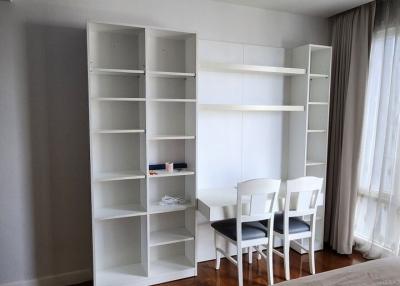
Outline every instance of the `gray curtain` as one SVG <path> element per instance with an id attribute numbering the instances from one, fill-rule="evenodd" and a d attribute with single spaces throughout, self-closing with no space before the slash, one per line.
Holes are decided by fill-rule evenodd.
<path id="1" fill-rule="evenodd" d="M 351 254 L 353 244 L 353 231 L 357 191 L 358 165 L 360 152 L 365 95 L 367 80 L 370 48 L 375 12 L 375 1 L 333 17 L 332 46 L 333 50 L 332 61 L 332 70 L 329 149 L 328 156 L 325 220 L 325 241 L 329 243 L 331 247 L 341 254 Z"/>

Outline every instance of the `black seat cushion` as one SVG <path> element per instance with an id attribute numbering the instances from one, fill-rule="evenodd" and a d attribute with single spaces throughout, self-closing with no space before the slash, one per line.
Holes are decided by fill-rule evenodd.
<path id="1" fill-rule="evenodd" d="M 247 222 L 242 224 L 242 240 L 258 239 L 259 238 L 267 237 L 267 229 L 262 223 L 258 222 Z M 228 219 L 226 220 L 218 221 L 211 224 L 214 229 L 222 234 L 235 241 L 237 240 L 236 219 Z"/>
<path id="2" fill-rule="evenodd" d="M 294 217 L 290 217 L 289 220 L 289 233 L 291 234 L 305 232 L 310 231 L 310 227 L 308 223 L 305 222 L 299 218 Z M 282 214 L 276 214 L 274 218 L 274 231 L 283 234 L 284 230 L 284 224 L 283 219 L 284 221 L 284 215 Z"/>

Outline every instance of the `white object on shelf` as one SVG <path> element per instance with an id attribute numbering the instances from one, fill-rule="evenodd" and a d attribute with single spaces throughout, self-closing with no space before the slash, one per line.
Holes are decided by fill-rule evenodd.
<path id="1" fill-rule="evenodd" d="M 170 196 L 166 195 L 162 197 L 159 203 L 159 205 L 163 206 L 167 206 L 176 205 L 186 204 L 186 200 L 184 198 L 177 196 Z M 168 171 L 166 172 L 170 172 L 172 171 Z"/>
<path id="2" fill-rule="evenodd" d="M 204 70 L 215 71 L 238 72 L 246 72 L 267 73 L 285 75 L 289 76 L 292 75 L 304 75 L 306 72 L 306 70 L 301 68 L 290 68 L 284 67 L 264 66 L 257 65 L 235 64 L 219 63 L 213 62 L 201 62 L 200 68 Z"/>

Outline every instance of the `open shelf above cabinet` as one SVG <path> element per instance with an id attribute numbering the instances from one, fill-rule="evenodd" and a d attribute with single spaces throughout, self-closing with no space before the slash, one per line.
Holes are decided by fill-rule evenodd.
<path id="1" fill-rule="evenodd" d="M 305 69 L 297 68 L 280 67 L 255 65 L 235 64 L 220 63 L 212 62 L 204 62 L 200 64 L 200 68 L 204 70 L 211 71 L 239 72 L 262 73 L 277 74 L 286 76 L 301 75 L 307 74 Z"/>
<path id="2" fill-rule="evenodd" d="M 304 111 L 304 106 L 284 105 L 239 105 L 219 104 L 200 104 L 201 109 L 206 110 L 211 110 L 232 111 L 249 111 L 247 112 L 256 111 L 295 111 L 299 112 Z"/>
<path id="3" fill-rule="evenodd" d="M 150 247 L 164 245 L 181 242 L 187 241 L 194 240 L 194 236 L 185 228 L 183 226 L 179 228 L 167 229 L 163 230 L 153 231 L 150 234 Z"/>
<path id="4" fill-rule="evenodd" d="M 146 212 L 144 208 L 139 204 L 126 204 L 122 205 L 119 205 L 104 207 L 95 210 L 94 217 L 95 219 L 100 220 L 105 220 L 121 218 L 137 216 L 146 215 Z"/>
<path id="5" fill-rule="evenodd" d="M 91 68 L 90 72 L 92 73 L 99 74 L 111 75 L 115 74 L 119 74 L 136 75 L 140 75 L 145 73 L 144 70 L 137 70 L 121 69 L 117 69 L 99 68 Z"/>
<path id="6" fill-rule="evenodd" d="M 137 171 L 131 171 L 109 172 L 101 173 L 96 176 L 95 176 L 94 180 L 98 182 L 115 181 L 120 180 L 139 179 L 143 179 L 145 178 L 145 174 L 141 171 L 139 170 L 135 170 Z"/>

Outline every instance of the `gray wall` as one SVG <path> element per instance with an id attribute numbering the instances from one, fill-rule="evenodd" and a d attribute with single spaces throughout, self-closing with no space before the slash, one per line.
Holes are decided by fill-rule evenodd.
<path id="1" fill-rule="evenodd" d="M 327 20 L 203 0 L 14 0 L 12 4 L 0 1 L 0 284 L 89 268 L 91 267 L 91 235 L 87 82 L 85 22 L 89 20 L 112 21 L 198 31 L 200 38 L 284 47 L 291 47 L 307 43 L 329 44 L 330 28 Z"/>

